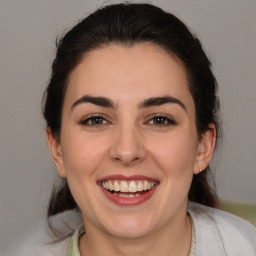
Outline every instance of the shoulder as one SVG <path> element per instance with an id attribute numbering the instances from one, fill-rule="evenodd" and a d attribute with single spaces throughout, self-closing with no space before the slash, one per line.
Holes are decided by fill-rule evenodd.
<path id="1" fill-rule="evenodd" d="M 207 256 L 208 255 L 242 255 L 251 256 L 256 255 L 256 227 L 242 219 L 233 215 L 220 210 L 208 207 L 195 203 L 190 202 L 188 210 L 192 218 L 195 228 L 197 248 L 198 255 L 203 255 L 207 248 L 208 252 Z"/>
<path id="2" fill-rule="evenodd" d="M 8 248 L 4 253 L 3 256 L 62 256 L 67 254 L 68 247 L 71 241 L 72 235 L 77 228 L 81 224 L 82 220 L 80 213 L 75 211 L 68 211 L 55 216 L 52 220 L 53 225 L 58 233 L 65 235 L 70 233 L 70 235 L 58 242 L 56 241 L 57 239 L 53 234 L 45 221 L 46 220 L 40 221 L 34 226 L 28 228 L 29 231 L 23 231 L 23 237 L 19 237 L 19 240 L 15 239 L 12 242 L 12 248 Z"/>
<path id="3" fill-rule="evenodd" d="M 25 239 L 21 241 L 12 248 L 7 251 L 4 255 L 5 256 L 55 256 L 66 255 L 67 250 L 71 237 L 69 237 L 59 242 L 53 243 L 51 243 L 50 237 L 45 233 L 41 231 L 39 231 L 32 234 L 32 235 Z"/>

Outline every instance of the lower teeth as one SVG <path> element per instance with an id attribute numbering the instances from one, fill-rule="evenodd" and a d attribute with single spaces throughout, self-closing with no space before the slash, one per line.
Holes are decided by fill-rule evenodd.
<path id="1" fill-rule="evenodd" d="M 139 194 L 119 194 L 114 192 L 113 195 L 120 197 L 129 198 L 137 197 L 141 195 Z"/>

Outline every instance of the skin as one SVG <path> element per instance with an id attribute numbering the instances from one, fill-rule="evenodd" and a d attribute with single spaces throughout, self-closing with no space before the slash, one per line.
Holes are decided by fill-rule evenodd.
<path id="1" fill-rule="evenodd" d="M 206 168 L 211 159 L 214 150 L 216 133 L 214 125 L 210 123 L 208 131 L 199 138 L 195 124 L 195 108 L 193 99 L 188 89 L 186 74 L 184 67 L 176 57 L 172 56 L 157 46 L 145 43 L 128 46 L 113 44 L 99 48 L 88 53 L 71 74 L 63 105 L 62 127 L 59 140 L 52 135 L 50 128 L 47 129 L 47 142 L 60 176 L 67 179 L 74 198 L 81 210 L 86 231 L 86 235 L 81 238 L 79 243 L 81 255 L 149 255 L 188 255 L 191 241 L 191 225 L 187 216 L 187 198 L 193 175 Z M 138 175 L 144 175 L 156 179 L 159 184 L 152 197 L 141 204 L 129 206 L 121 206 L 114 203 L 105 196 L 97 183 L 103 176 L 121 174 L 125 176 Z M 184 107 L 177 103 L 168 103 L 157 106 L 141 107 L 142 103 L 149 98 L 166 96 L 174 97 L 183 103 Z M 72 105 L 84 96 L 105 97 L 112 101 L 114 107 L 104 107 L 89 103 L 79 103 Z M 87 120 L 93 115 L 102 116 L 102 123 L 91 125 L 91 119 Z M 159 114 L 163 117 L 160 124 L 156 122 L 156 118 Z"/>

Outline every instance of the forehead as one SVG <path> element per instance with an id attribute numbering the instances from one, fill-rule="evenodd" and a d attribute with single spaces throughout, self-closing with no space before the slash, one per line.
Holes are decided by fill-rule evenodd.
<path id="1" fill-rule="evenodd" d="M 108 97 L 117 102 L 134 103 L 145 98 L 169 95 L 179 98 L 189 104 L 193 103 L 192 97 L 189 91 L 188 86 L 186 71 L 180 60 L 176 57 L 171 55 L 161 48 L 155 45 L 148 43 L 143 43 L 130 46 L 111 44 L 91 51 L 85 55 L 80 63 L 70 75 L 68 87 L 66 93 L 66 98 L 71 102 L 84 95 L 101 96 Z"/>

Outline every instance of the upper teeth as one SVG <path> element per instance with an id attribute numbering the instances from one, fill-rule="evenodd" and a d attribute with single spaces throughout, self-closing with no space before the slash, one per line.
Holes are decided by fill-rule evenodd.
<path id="1" fill-rule="evenodd" d="M 153 188 L 156 183 L 156 182 L 149 181 L 145 180 L 135 181 L 113 180 L 109 180 L 107 181 L 103 181 L 102 184 L 103 188 L 108 189 L 106 190 L 114 191 L 119 192 L 117 191 L 124 192 L 133 192 L 133 193 L 138 191 L 149 190 Z"/>

